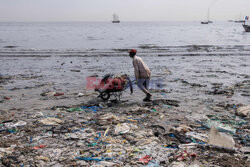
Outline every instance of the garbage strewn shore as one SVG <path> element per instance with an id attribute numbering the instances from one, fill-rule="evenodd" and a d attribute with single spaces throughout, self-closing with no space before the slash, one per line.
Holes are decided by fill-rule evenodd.
<path id="1" fill-rule="evenodd" d="M 103 102 L 94 91 L 86 89 L 86 77 L 93 76 L 101 76 L 109 72 L 126 73 L 133 76 L 132 63 L 130 57 L 45 57 L 37 59 L 31 57 L 25 58 L 20 58 L 1 57 L 0 92 L 0 164 L 4 166 L 146 166 L 150 167 L 165 166 L 178 167 L 195 166 L 223 166 L 244 167 L 250 165 L 249 156 L 250 141 L 249 125 L 250 99 L 249 58 L 245 56 L 220 56 L 212 58 L 208 56 L 175 56 L 159 57 L 143 57 L 152 70 L 152 80 L 151 91 L 153 95 L 153 102 L 142 102 L 143 94 L 136 88 L 133 96 L 125 92 L 120 102 L 112 101 Z"/>

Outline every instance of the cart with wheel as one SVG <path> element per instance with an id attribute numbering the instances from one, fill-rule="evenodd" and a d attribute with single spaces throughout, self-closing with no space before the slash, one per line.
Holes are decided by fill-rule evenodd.
<path id="1" fill-rule="evenodd" d="M 125 75 L 116 75 L 116 76 L 113 74 L 107 74 L 107 76 L 106 74 L 97 86 L 96 84 L 96 88 L 95 91 L 97 91 L 100 93 L 98 97 L 105 101 L 109 100 L 111 96 L 114 96 L 116 100 L 120 100 L 124 91 L 130 87 L 131 95 L 133 92 L 133 87 L 132 85 L 134 84 L 135 80 L 131 81 L 128 75 L 124 74 Z"/>

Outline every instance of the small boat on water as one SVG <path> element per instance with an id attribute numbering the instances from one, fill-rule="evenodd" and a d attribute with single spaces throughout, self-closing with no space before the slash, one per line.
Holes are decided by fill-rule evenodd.
<path id="1" fill-rule="evenodd" d="M 112 23 L 120 23 L 119 16 L 115 14 L 113 14 L 113 19 Z"/>
<path id="2" fill-rule="evenodd" d="M 210 20 L 206 21 L 201 21 L 201 24 L 210 24 L 214 22 L 212 21 L 208 21 Z"/>
<path id="3" fill-rule="evenodd" d="M 213 23 L 213 22 L 209 20 L 209 18 L 210 12 L 208 7 L 208 10 L 207 21 L 201 21 L 201 24 L 208 24 Z"/>
<path id="4" fill-rule="evenodd" d="M 249 20 L 249 16 L 246 16 L 245 19 L 244 24 L 242 25 L 246 32 L 250 32 L 250 25 L 248 25 L 245 23 Z"/>
<path id="5" fill-rule="evenodd" d="M 250 32 L 250 25 L 247 25 L 243 24 L 243 28 L 244 28 L 246 32 Z"/>
<path id="6" fill-rule="evenodd" d="M 201 24 L 209 24 L 209 22 L 207 21 L 202 21 Z"/>

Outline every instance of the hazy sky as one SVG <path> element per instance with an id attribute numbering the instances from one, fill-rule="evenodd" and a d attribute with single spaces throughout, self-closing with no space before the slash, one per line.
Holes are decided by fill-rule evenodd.
<path id="1" fill-rule="evenodd" d="M 208 6 L 210 9 L 210 16 L 211 20 L 225 20 L 238 18 L 241 16 L 250 15 L 250 0 L 0 0 L 0 21 L 108 21 L 112 20 L 112 14 L 115 13 L 119 14 L 120 20 L 123 21 L 184 21 L 203 20 L 206 18 Z"/>

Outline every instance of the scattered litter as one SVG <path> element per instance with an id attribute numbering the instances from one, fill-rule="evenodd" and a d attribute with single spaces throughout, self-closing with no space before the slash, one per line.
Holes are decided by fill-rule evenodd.
<path id="1" fill-rule="evenodd" d="M 28 124 L 24 121 L 18 121 L 17 123 L 9 122 L 10 123 L 5 123 L 4 125 L 5 127 L 10 129 L 11 128 L 21 127 L 26 125 Z"/>
<path id="2" fill-rule="evenodd" d="M 76 108 L 70 108 L 66 110 L 69 112 L 76 112 L 81 111 L 79 112 L 84 111 L 82 108 L 78 107 Z"/>
<path id="3" fill-rule="evenodd" d="M 197 157 L 197 154 L 195 153 L 188 153 L 186 150 L 182 152 L 174 158 L 178 161 L 183 161 L 187 160 L 191 158 L 193 159 Z"/>
<path id="4" fill-rule="evenodd" d="M 36 159 L 38 160 L 42 160 L 47 162 L 50 161 L 48 157 L 41 156 L 37 156 Z"/>
<path id="5" fill-rule="evenodd" d="M 40 120 L 40 122 L 46 125 L 58 125 L 62 123 L 63 121 L 59 119 L 50 117 Z"/>
<path id="6" fill-rule="evenodd" d="M 232 134 L 235 134 L 236 133 L 236 129 L 231 126 L 227 124 L 224 124 L 217 120 L 214 120 L 208 119 L 206 123 L 204 125 L 205 127 L 210 129 L 210 128 L 214 127 L 221 132 L 228 132 Z"/>
<path id="7" fill-rule="evenodd" d="M 152 160 L 153 161 L 151 161 L 144 167 L 161 167 L 158 163 Z"/>
<path id="8" fill-rule="evenodd" d="M 0 159 L 6 155 L 12 154 L 14 151 L 15 146 L 10 146 L 12 147 L 4 148 L 0 148 Z"/>
<path id="9" fill-rule="evenodd" d="M 203 134 L 194 132 L 188 132 L 187 131 L 186 136 L 192 137 L 192 138 L 200 140 L 207 143 L 208 141 L 208 135 L 207 134 Z"/>
<path id="10" fill-rule="evenodd" d="M 60 96 L 64 95 L 64 93 L 55 93 L 54 96 Z"/>
<path id="11" fill-rule="evenodd" d="M 127 123 L 121 123 L 123 124 L 118 124 L 115 129 L 115 134 L 125 134 L 129 132 L 130 130 L 130 128 Z"/>
<path id="12" fill-rule="evenodd" d="M 249 116 L 250 112 L 250 106 L 246 106 L 238 108 L 236 114 L 239 116 L 245 117 Z"/>
<path id="13" fill-rule="evenodd" d="M 77 97 L 81 97 L 85 95 L 83 93 L 79 93 L 78 92 Z"/>
<path id="14" fill-rule="evenodd" d="M 186 164 L 183 162 L 173 162 L 172 165 L 171 163 L 169 167 L 186 167 Z"/>
<path id="15" fill-rule="evenodd" d="M 33 147 L 35 150 L 45 148 L 47 146 L 45 145 L 38 145 L 40 146 L 35 146 Z"/>
<path id="16" fill-rule="evenodd" d="M 145 165 L 149 163 L 152 159 L 153 158 L 147 155 L 146 156 L 139 159 L 139 162 L 143 163 Z"/>
<path id="17" fill-rule="evenodd" d="M 57 93 L 56 92 L 52 92 L 48 91 L 50 92 L 46 92 L 39 94 L 42 96 L 53 96 Z"/>
<path id="18" fill-rule="evenodd" d="M 111 102 L 101 102 L 97 101 L 85 103 L 76 103 L 68 105 L 48 107 L 42 111 L 39 108 L 30 114 L 20 109 L 20 114 L 25 113 L 26 118 L 24 122 L 9 114 L 13 111 L 4 111 L 0 110 L 1 116 L 3 112 L 11 116 L 5 117 L 0 123 L 1 146 L 0 151 L 0 164 L 27 166 L 31 165 L 36 166 L 96 166 L 144 166 L 149 167 L 172 166 L 188 166 L 197 167 L 197 163 L 205 166 L 214 165 L 223 166 L 220 160 L 227 161 L 235 157 L 230 153 L 237 153 L 238 163 L 245 164 L 244 158 L 249 152 L 249 135 L 246 133 L 249 126 L 248 119 L 236 116 L 232 111 L 236 111 L 237 108 L 244 105 L 230 104 L 221 105 L 215 110 L 225 109 L 226 113 L 221 112 L 216 115 L 207 115 L 201 112 L 188 114 L 183 113 L 182 108 L 176 108 L 181 104 L 177 101 L 164 99 L 155 99 L 149 103 L 145 103 L 128 105 L 121 102 L 117 103 Z M 10 143 L 15 142 L 18 138 L 18 147 L 10 147 L 10 144 L 5 144 L 10 138 Z M 54 96 L 57 92 L 47 92 L 42 96 Z M 82 100 L 76 97 L 85 96 L 82 92 L 75 97 L 70 97 L 77 100 Z M 60 101 L 57 98 L 52 98 L 44 97 L 40 99 L 48 99 Z M 30 159 L 26 158 L 34 154 Z M 226 154 L 228 158 L 222 156 Z M 233 137 L 228 134 L 233 134 Z"/>
<path id="19" fill-rule="evenodd" d="M 218 130 L 216 128 L 212 127 L 210 131 L 209 138 L 209 144 L 219 146 L 221 147 L 234 148 L 235 144 L 235 142 L 233 138 L 233 137 L 223 133 L 218 132 Z"/>
<path id="20" fill-rule="evenodd" d="M 106 167 L 111 167 L 116 166 L 116 163 L 105 161 L 101 161 L 97 164 L 99 164 Z"/>
<path id="21" fill-rule="evenodd" d="M 80 108 L 85 110 L 85 112 L 93 111 L 95 113 L 101 108 L 103 107 L 95 106 L 91 106 L 89 107 L 85 106 L 81 106 Z"/>
<path id="22" fill-rule="evenodd" d="M 76 157 L 77 160 L 91 161 L 101 161 L 112 160 L 112 158 L 96 157 Z"/>
<path id="23" fill-rule="evenodd" d="M 4 99 L 6 100 L 10 100 L 11 98 L 7 96 L 5 96 Z"/>

